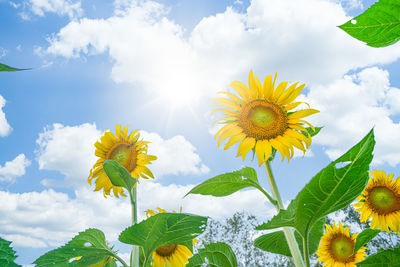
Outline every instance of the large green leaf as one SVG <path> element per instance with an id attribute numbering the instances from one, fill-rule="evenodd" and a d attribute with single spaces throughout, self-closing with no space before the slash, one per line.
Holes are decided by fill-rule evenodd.
<path id="1" fill-rule="evenodd" d="M 205 230 L 208 218 L 200 216 L 178 213 L 159 213 L 137 224 L 131 226 L 124 230 L 119 236 L 119 240 L 124 243 L 141 246 L 143 249 L 145 257 L 145 262 L 148 262 L 151 253 L 157 249 L 158 247 L 166 245 L 179 244 L 185 245 L 189 241 L 191 241 Z"/>
<path id="2" fill-rule="evenodd" d="M 397 42 L 400 38 L 400 2 L 397 0 L 380 0 L 380 1 L 371 6 L 370 8 L 360 15 L 338 27 L 340 28 L 353 37 L 364 42 L 369 46 L 374 47 L 381 47 L 388 46 Z"/>
<path id="3" fill-rule="evenodd" d="M 356 238 L 356 242 L 354 248 L 354 252 L 358 251 L 361 247 L 370 241 L 377 235 L 380 233 L 380 230 L 367 228 L 359 234 Z"/>
<path id="4" fill-rule="evenodd" d="M 391 250 L 392 249 L 378 251 L 377 253 L 369 256 L 365 260 L 361 262 L 356 264 L 357 266 L 362 267 L 400 267 L 400 247 L 398 247 Z"/>
<path id="5" fill-rule="evenodd" d="M 11 242 L 5 240 L 1 238 L 0 239 L 0 266 L 5 267 L 12 267 L 21 266 L 17 264 L 14 261 L 17 257 L 14 250 L 11 247 Z"/>
<path id="6" fill-rule="evenodd" d="M 289 248 L 283 231 L 277 231 L 275 232 L 266 234 L 259 237 L 254 240 L 255 247 L 259 248 L 265 251 L 291 257 L 290 249 Z M 324 225 L 326 220 L 324 216 L 318 222 L 314 224 L 309 234 L 309 253 L 313 254 L 318 248 L 320 240 L 323 234 Z M 295 237 L 301 251 L 303 250 L 303 239 L 299 233 L 295 230 Z"/>
<path id="7" fill-rule="evenodd" d="M 193 188 L 185 195 L 192 194 L 210 195 L 218 197 L 227 196 L 247 187 L 254 187 L 259 189 L 263 191 L 262 187 L 259 184 L 256 171 L 252 168 L 246 167 L 240 170 L 232 172 L 219 175 L 207 180 Z"/>
<path id="8" fill-rule="evenodd" d="M 104 261 L 109 260 L 106 262 L 112 265 L 113 260 L 108 259 L 111 256 L 115 256 L 114 252 L 107 246 L 105 237 L 103 232 L 97 229 L 88 229 L 83 232 L 81 232 L 65 245 L 57 249 L 51 251 L 38 258 L 34 263 L 37 266 L 54 266 L 61 267 L 68 266 L 85 267 L 97 264 Z M 78 259 L 77 257 L 82 257 Z"/>
<path id="9" fill-rule="evenodd" d="M 198 252 L 189 259 L 189 263 L 185 267 L 198 267 L 205 266 L 202 264 L 208 263 L 207 267 L 208 266 L 213 267 L 237 267 L 237 261 L 236 256 L 230 246 L 223 242 L 213 243 L 206 245 L 203 249 L 199 249 Z M 206 261 L 207 258 L 207 263 Z"/>
<path id="10" fill-rule="evenodd" d="M 342 156 L 328 165 L 315 176 L 311 180 L 300 192 L 294 200 L 290 203 L 287 210 L 282 210 L 268 222 L 256 228 L 259 230 L 266 229 L 272 229 L 285 226 L 290 226 L 295 228 L 303 237 L 307 238 L 311 228 L 316 221 L 325 216 L 348 205 L 362 192 L 368 181 L 368 173 L 369 165 L 372 159 L 372 153 L 375 143 L 372 129 L 362 140 L 348 151 Z"/>
<path id="11" fill-rule="evenodd" d="M 17 71 L 28 70 L 30 69 L 22 69 L 14 68 L 4 64 L 0 63 L 0 72 L 12 72 Z"/>

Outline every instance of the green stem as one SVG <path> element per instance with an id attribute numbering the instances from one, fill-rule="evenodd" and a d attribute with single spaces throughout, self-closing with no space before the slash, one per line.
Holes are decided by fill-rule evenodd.
<path id="1" fill-rule="evenodd" d="M 284 234 L 286 239 L 292 256 L 296 267 L 302 267 L 304 266 L 304 262 L 302 258 L 301 253 L 295 238 L 293 231 L 290 227 L 283 227 Z M 275 206 L 278 212 L 282 209 L 284 209 L 284 206 L 279 192 L 274 178 L 270 164 L 270 161 L 266 161 L 268 162 L 265 162 L 265 167 L 268 179 L 274 199 L 276 200 L 276 202 Z"/>
<path id="2" fill-rule="evenodd" d="M 308 244 L 308 239 L 309 238 L 305 237 L 303 239 L 303 248 L 304 256 L 306 267 L 310 267 L 309 251 Z"/>
<path id="3" fill-rule="evenodd" d="M 135 187 L 130 190 L 129 191 L 130 198 L 132 211 L 132 225 L 137 224 L 137 196 L 136 187 Z M 131 267 L 139 267 L 139 247 L 134 245 L 133 245 L 131 254 L 130 259 Z"/>
<path id="4" fill-rule="evenodd" d="M 278 203 L 275 199 L 273 199 L 269 193 L 264 190 L 260 185 L 259 187 L 257 187 L 268 199 L 275 207 Z"/>
<path id="5" fill-rule="evenodd" d="M 129 265 L 127 265 L 127 263 L 121 258 L 115 254 L 112 256 L 119 261 L 124 267 L 129 267 Z"/>

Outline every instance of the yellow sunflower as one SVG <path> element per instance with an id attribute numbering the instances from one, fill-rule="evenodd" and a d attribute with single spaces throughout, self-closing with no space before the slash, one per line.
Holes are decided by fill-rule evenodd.
<path id="1" fill-rule="evenodd" d="M 240 97 L 228 92 L 219 92 L 230 98 L 219 97 L 213 100 L 219 102 L 213 106 L 223 106 L 227 108 L 215 108 L 212 113 L 216 111 L 221 111 L 228 115 L 213 122 L 223 121 L 226 125 L 216 132 L 215 139 L 219 134 L 218 147 L 224 139 L 230 138 L 227 142 L 224 149 L 227 149 L 236 143 L 240 142 L 238 150 L 237 157 L 241 155 L 244 161 L 249 150 L 254 149 L 258 159 L 259 165 L 268 160 L 274 148 L 282 154 L 282 161 L 286 156 L 288 160 L 293 157 L 294 151 L 293 146 L 305 152 L 311 142 L 311 137 L 302 125 L 307 124 L 314 130 L 315 130 L 311 124 L 302 118 L 320 112 L 317 110 L 308 108 L 298 111 L 291 111 L 304 102 L 293 102 L 303 89 L 305 84 L 298 86 L 298 83 L 294 83 L 287 88 L 288 82 L 282 82 L 275 88 L 276 73 L 273 81 L 271 74 L 266 77 L 263 86 L 257 77 L 254 77 L 252 71 L 250 71 L 249 78 L 249 87 L 238 81 L 231 82 L 230 86 L 234 88 Z M 301 131 L 305 132 L 307 136 L 300 132 Z"/>
<path id="2" fill-rule="evenodd" d="M 370 179 L 366 187 L 361 195 L 357 199 L 359 202 L 352 205 L 358 208 L 354 209 L 360 213 L 361 222 L 365 222 L 372 217 L 371 226 L 372 229 L 377 229 L 379 226 L 381 231 L 390 232 L 389 228 L 395 232 L 400 232 L 400 177 L 393 180 L 393 174 L 388 175 L 383 171 L 374 170 L 373 172 L 370 172 Z"/>
<path id="3" fill-rule="evenodd" d="M 184 267 L 188 263 L 188 259 L 192 256 L 192 253 L 186 246 L 178 244 L 173 244 L 171 245 L 167 245 L 158 247 L 153 253 L 152 256 L 153 262 L 152 267 Z M 167 212 L 163 209 L 157 208 L 158 211 L 148 210 L 145 211 L 147 217 L 154 216 L 155 214 Z M 196 239 L 193 239 L 193 245 L 198 242 Z"/>
<path id="4" fill-rule="evenodd" d="M 116 125 L 116 136 L 110 131 L 106 130 L 100 141 L 96 141 L 95 146 L 96 147 L 95 154 L 99 158 L 90 171 L 88 179 L 89 185 L 94 178 L 95 180 L 96 186 L 94 191 L 98 191 L 103 188 L 103 192 L 105 197 L 110 194 L 111 188 L 116 197 L 119 197 L 119 195 L 126 196 L 123 191 L 123 187 L 114 186 L 109 179 L 103 169 L 104 160 L 114 160 L 118 162 L 129 171 L 132 176 L 137 179 L 140 177 L 146 178 L 154 178 L 153 174 L 145 165 L 158 158 L 155 156 L 147 155 L 148 141 L 139 141 L 140 133 L 136 130 L 132 131 L 128 136 L 128 125 L 121 130 L 121 125 Z"/>
<path id="5" fill-rule="evenodd" d="M 349 227 L 343 228 L 342 224 L 339 221 L 339 226 L 333 225 L 333 227 L 326 225 L 326 233 L 322 237 L 316 254 L 320 257 L 316 260 L 323 262 L 323 267 L 355 267 L 357 263 L 363 261 L 367 256 L 366 252 L 365 254 L 366 247 L 362 247 L 354 253 L 353 252 L 356 240 L 358 234 L 354 234 L 350 235 L 350 231 Z"/>

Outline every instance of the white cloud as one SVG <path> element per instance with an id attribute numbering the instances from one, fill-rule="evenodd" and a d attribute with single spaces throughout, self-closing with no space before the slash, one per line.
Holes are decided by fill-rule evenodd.
<path id="1" fill-rule="evenodd" d="M 370 48 L 349 36 L 336 26 L 349 20 L 340 3 L 321 0 L 287 0 L 277 1 L 253 0 L 245 14 L 237 12 L 229 6 L 225 12 L 203 18 L 191 32 L 185 32 L 184 27 L 165 17 L 168 7 L 151 1 L 138 2 L 132 0 L 129 6 L 125 0 L 123 5 L 118 5 L 114 16 L 107 19 L 85 19 L 71 22 L 51 38 L 46 53 L 68 57 L 78 57 L 82 54 L 90 54 L 108 53 L 113 60 L 112 78 L 117 82 L 126 82 L 142 86 L 147 90 L 154 91 L 162 97 L 172 97 L 212 94 L 224 88 L 231 80 L 238 79 L 245 81 L 250 67 L 262 76 L 277 70 L 281 79 L 299 80 L 313 85 L 331 82 L 351 70 L 373 64 L 394 62 L 400 55 L 400 46 L 396 45 L 383 49 Z"/>
<path id="2" fill-rule="evenodd" d="M 65 182 L 68 184 L 80 184 L 87 181 L 90 169 L 96 160 L 94 153 L 95 149 L 94 144 L 99 137 L 103 134 L 97 129 L 95 124 L 86 123 L 76 126 L 66 126 L 56 123 L 49 127 L 45 128 L 43 133 L 40 133 L 37 142 L 39 148 L 36 152 L 39 165 L 39 169 L 48 170 L 55 170 L 60 172 L 66 176 Z"/>
<path id="3" fill-rule="evenodd" d="M 26 0 L 21 3 L 17 4 L 18 3 L 10 2 L 10 4 L 15 8 L 20 8 L 25 11 L 20 12 L 20 16 L 25 20 L 29 20 L 31 17 L 27 11 L 35 15 L 42 17 L 47 13 L 55 13 L 61 16 L 67 15 L 70 19 L 75 18 L 82 16 L 83 10 L 81 7 L 81 0 L 74 1 L 70 0 Z"/>
<path id="4" fill-rule="evenodd" d="M 10 133 L 12 129 L 10 125 L 8 124 L 5 113 L 4 112 L 2 109 L 5 105 L 6 104 L 6 100 L 0 95 L 0 136 L 6 136 Z"/>
<path id="5" fill-rule="evenodd" d="M 0 191 L 0 214 L 6 215 L 0 219 L 0 235 L 8 238 L 13 241 L 15 246 L 24 247 L 34 247 L 39 248 L 51 246 L 59 246 L 70 239 L 79 232 L 89 228 L 98 228 L 105 232 L 107 240 L 112 242 L 117 241 L 118 234 L 131 223 L 131 211 L 128 198 L 117 199 L 113 197 L 105 199 L 101 192 L 92 192 L 88 185 L 75 190 L 76 198 L 72 199 L 67 194 L 56 192 L 51 189 L 40 192 L 30 192 L 20 194 Z M 181 198 L 194 186 L 169 185 L 165 186 L 149 180 L 142 181 L 138 186 L 139 220 L 145 219 L 145 210 L 160 207 L 170 211 L 174 210 L 178 211 L 181 205 L 184 212 L 207 216 L 219 219 L 225 216 L 230 216 L 236 212 L 245 210 L 256 214 L 260 214 L 264 217 L 271 217 L 275 210 L 270 206 L 266 206 L 264 196 L 255 190 L 249 190 L 236 193 L 230 197 L 220 198 L 190 195 L 184 199 Z"/>
<path id="6" fill-rule="evenodd" d="M 4 166 L 0 166 L 0 182 L 7 182 L 14 183 L 17 177 L 25 175 L 25 170 L 31 163 L 25 156 L 24 154 L 19 154 L 16 158 L 11 161 L 5 162 Z"/>
<path id="7" fill-rule="evenodd" d="M 395 121 L 393 118 L 400 115 L 399 105 L 396 99 L 400 94 L 400 89 L 392 87 L 390 87 L 389 76 L 388 72 L 377 67 L 367 68 L 353 75 L 347 75 L 325 86 L 320 86 L 312 87 L 305 100 L 313 107 L 320 110 L 322 112 L 310 117 L 310 121 L 314 122 L 314 125 L 323 125 L 324 127 L 320 133 L 314 138 L 315 143 L 326 146 L 326 152 L 331 159 L 335 159 L 360 140 L 371 128 L 375 126 L 376 145 L 374 152 L 374 157 L 373 164 L 380 164 L 387 163 L 394 166 L 400 163 L 400 144 L 398 141 L 400 138 L 400 123 Z"/>
<path id="8" fill-rule="evenodd" d="M 159 158 L 151 165 L 151 168 L 156 177 L 159 177 L 170 174 L 196 174 L 196 175 L 208 173 L 209 169 L 206 165 L 202 163 L 200 156 L 196 153 L 196 149 L 190 142 L 186 140 L 184 136 L 178 135 L 166 140 L 165 140 L 155 133 L 149 133 L 142 131 L 142 139 L 153 142 L 149 145 L 148 154 L 155 155 Z"/>

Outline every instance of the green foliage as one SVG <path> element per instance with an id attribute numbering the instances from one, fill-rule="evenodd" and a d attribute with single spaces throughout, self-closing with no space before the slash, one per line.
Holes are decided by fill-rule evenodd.
<path id="1" fill-rule="evenodd" d="M 397 0 L 380 0 L 380 1 L 371 6 L 370 8 L 360 15 L 338 27 L 340 28 L 353 37 L 364 42 L 369 46 L 374 47 L 382 47 L 391 45 L 397 42 L 400 38 L 400 2 Z"/>
<path id="2" fill-rule="evenodd" d="M 376 236 L 380 233 L 380 230 L 372 229 L 368 228 L 363 231 L 357 236 L 356 241 L 354 248 L 354 252 L 356 252 L 363 246 L 370 241 Z"/>
<path id="3" fill-rule="evenodd" d="M 392 249 L 384 250 L 380 250 L 378 253 L 371 255 L 361 262 L 356 264 L 357 266 L 362 267 L 377 267 L 375 266 L 384 267 L 399 267 L 400 265 L 400 247 L 398 247 L 391 250 Z"/>
<path id="4" fill-rule="evenodd" d="M 219 242 L 218 243 L 214 243 L 206 245 L 205 244 L 205 248 L 199 249 L 197 254 L 193 255 L 194 256 L 189 259 L 189 263 L 185 267 L 200 267 L 204 265 L 208 260 L 208 266 L 213 267 L 237 267 L 237 260 L 235 255 L 233 251 L 230 246 L 225 243 Z"/>
<path id="5" fill-rule="evenodd" d="M 131 226 L 126 229 L 120 234 L 119 239 L 121 242 L 129 244 L 136 245 L 143 247 L 144 255 L 144 263 L 148 262 L 152 252 L 161 246 L 175 244 L 180 244 L 188 246 L 193 239 L 204 231 L 207 223 L 207 219 L 206 217 L 177 213 L 159 213 L 137 224 Z"/>
<path id="6" fill-rule="evenodd" d="M 14 68 L 4 64 L 0 63 L 0 72 L 12 72 L 17 71 L 28 70 L 30 69 L 22 69 Z"/>
<path id="7" fill-rule="evenodd" d="M 13 261 L 18 257 L 15 255 L 15 251 L 11 248 L 11 242 L 5 240 L 1 238 L 0 239 L 0 266 L 5 267 L 12 267 L 21 266 L 17 264 Z"/>
<path id="8" fill-rule="evenodd" d="M 78 267 L 97 266 L 96 264 L 102 263 L 107 263 L 109 267 L 115 266 L 115 261 L 109 256 L 115 256 L 114 252 L 107 246 L 105 237 L 103 232 L 97 229 L 88 229 L 83 232 L 81 232 L 65 245 L 57 249 L 51 251 L 38 258 L 34 263 L 38 267 L 55 266 L 59 267 L 70 266 Z M 80 259 L 76 259 L 77 257 L 81 257 Z"/>
<path id="9" fill-rule="evenodd" d="M 372 160 L 372 153 L 375 143 L 372 129 L 361 141 L 339 158 L 331 163 L 317 174 L 300 192 L 295 199 L 289 205 L 287 210 L 282 210 L 268 222 L 258 227 L 257 230 L 272 229 L 285 226 L 293 227 L 304 237 L 308 240 L 308 235 L 312 227 L 316 221 L 325 216 L 348 205 L 362 192 L 368 181 L 368 173 L 369 165 Z M 342 164 L 347 164 L 344 166 L 338 166 Z"/>
<path id="10" fill-rule="evenodd" d="M 311 127 L 307 127 L 307 129 L 306 127 L 307 133 L 306 132 L 302 131 L 303 134 L 307 136 L 309 135 L 306 135 L 308 134 L 306 133 L 310 134 L 311 137 L 315 136 L 320 132 L 323 127 L 314 127 L 315 129 L 314 131 Z"/>
<path id="11" fill-rule="evenodd" d="M 252 168 L 246 167 L 240 170 L 232 172 L 219 175 L 207 180 L 193 188 L 192 190 L 185 195 L 192 194 L 210 195 L 218 197 L 227 196 L 247 187 L 253 187 L 257 188 L 262 191 L 263 191 L 262 187 L 259 184 L 256 171 Z"/>
<path id="12" fill-rule="evenodd" d="M 132 177 L 128 171 L 120 164 L 116 161 L 112 160 L 106 160 L 103 165 L 104 170 L 111 182 L 114 186 L 118 186 L 126 188 L 129 191 L 134 187 L 137 181 L 136 179 Z"/>
<path id="13" fill-rule="evenodd" d="M 291 257 L 291 253 L 284 235 L 284 231 L 277 231 L 275 232 L 266 234 L 259 237 L 254 241 L 254 245 L 259 248 L 265 251 Z M 320 240 L 323 234 L 324 225 L 326 220 L 324 216 L 314 224 L 309 234 L 309 253 L 311 254 L 317 251 Z M 301 235 L 300 236 L 296 230 L 295 232 L 295 237 L 301 251 L 303 250 L 303 239 Z"/>

